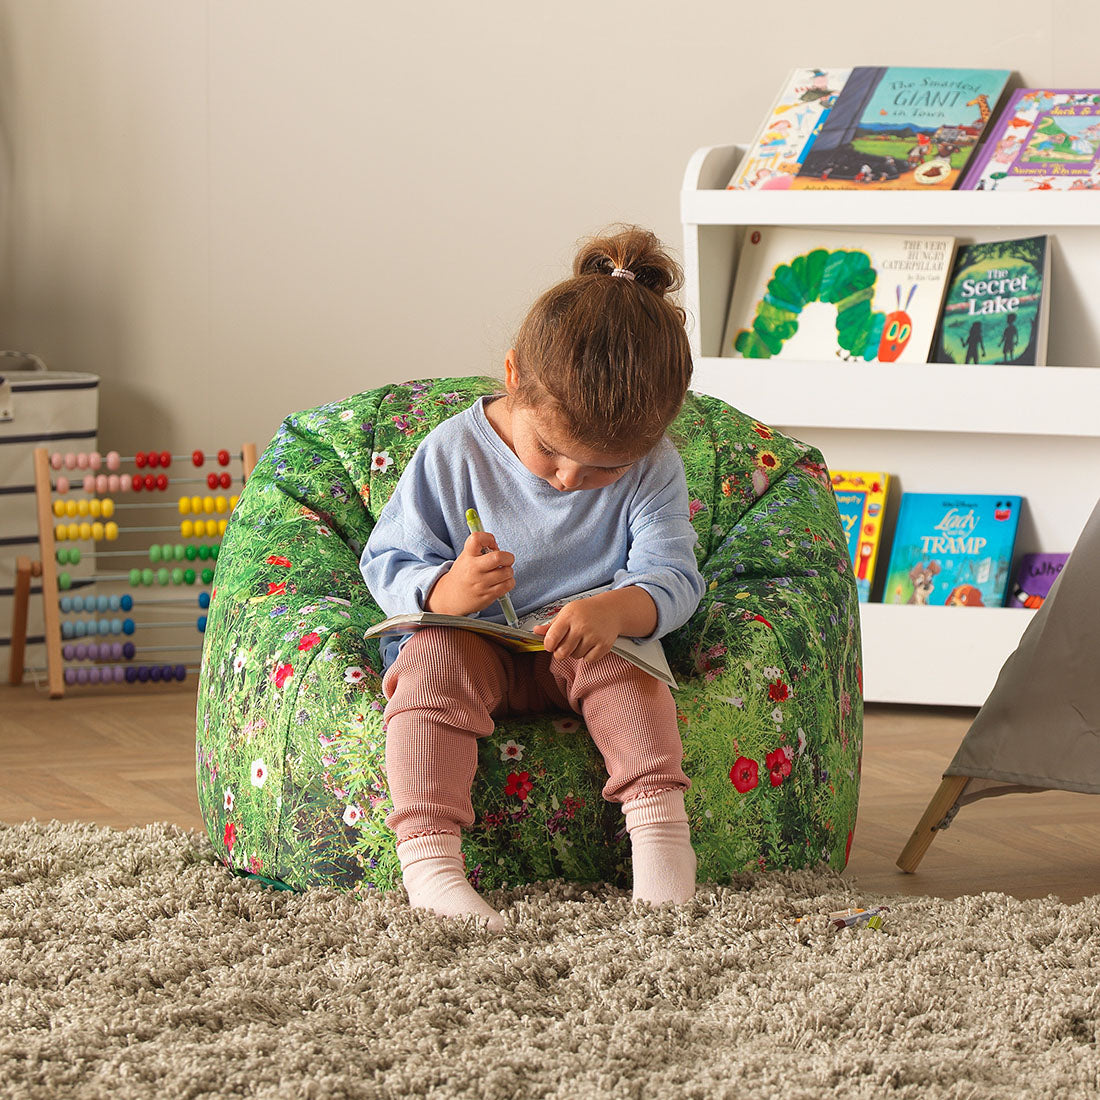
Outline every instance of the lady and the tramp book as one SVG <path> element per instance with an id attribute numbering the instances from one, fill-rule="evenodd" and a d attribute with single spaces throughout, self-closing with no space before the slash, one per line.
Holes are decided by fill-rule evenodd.
<path id="1" fill-rule="evenodd" d="M 1009 70 L 946 68 L 854 67 L 791 185 L 793 189 L 952 189 L 956 184 L 988 126 L 1011 75 Z"/>
<path id="2" fill-rule="evenodd" d="M 727 357 L 865 361 L 916 363 L 927 362 L 954 254 L 955 238 L 914 233 L 898 235 L 822 229 L 766 226 L 746 229 L 740 255 L 720 354 Z"/>
<path id="3" fill-rule="evenodd" d="M 726 188 L 741 190 L 768 189 L 787 189 L 801 166 L 850 73 L 850 68 L 832 69 L 795 69 L 786 79 L 765 121 Z"/>
<path id="4" fill-rule="evenodd" d="M 967 190 L 1085 190 L 1100 187 L 1100 89 L 1022 89 L 1015 92 L 992 126 L 980 152 L 974 159 L 960 186 Z"/>
<path id="5" fill-rule="evenodd" d="M 520 618 L 517 626 L 513 627 L 472 616 L 455 616 L 423 611 L 399 614 L 388 618 L 365 632 L 364 637 L 369 639 L 385 634 L 402 634 L 426 626 L 443 626 L 464 629 L 485 635 L 500 643 L 520 652 L 544 651 L 543 636 L 533 633 L 533 627 L 548 624 L 567 603 L 597 595 L 610 589 L 605 587 L 585 591 L 540 608 Z M 655 638 L 642 641 L 621 636 L 611 650 L 620 657 L 673 688 L 678 686 L 669 666 L 660 640 Z"/>
<path id="6" fill-rule="evenodd" d="M 1023 498 L 1017 495 L 953 494 L 906 492 L 902 496 L 886 580 L 883 603 L 923 606 L 1001 607 L 1004 603 Z"/>
<path id="7" fill-rule="evenodd" d="M 1049 320 L 1050 239 L 1045 235 L 1017 239 L 985 242 L 959 247 L 937 332 L 932 362 L 966 364 L 1045 365 Z"/>
<path id="8" fill-rule="evenodd" d="M 871 594 L 882 536 L 887 497 L 891 479 L 888 473 L 881 471 L 838 471 L 831 471 L 831 480 L 841 519 L 847 538 L 848 551 L 856 578 L 859 602 L 869 602 Z"/>

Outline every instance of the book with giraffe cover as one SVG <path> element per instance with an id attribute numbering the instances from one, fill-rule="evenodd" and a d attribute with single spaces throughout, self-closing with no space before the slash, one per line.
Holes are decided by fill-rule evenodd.
<path id="1" fill-rule="evenodd" d="M 964 189 L 983 190 L 1088 190 L 1100 187 L 1100 88 L 1087 89 L 1020 89 L 1013 94 L 1004 111 L 997 116 L 979 153 L 972 162 L 960 186 Z"/>
<path id="2" fill-rule="evenodd" d="M 875 67 L 854 67 L 791 185 L 792 189 L 888 189 L 947 190 L 956 186 L 987 129 L 1011 75 L 1010 70 L 947 68 Z"/>

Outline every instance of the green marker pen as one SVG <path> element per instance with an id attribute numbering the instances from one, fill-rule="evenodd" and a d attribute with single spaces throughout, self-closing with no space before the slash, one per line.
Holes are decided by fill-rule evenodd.
<path id="1" fill-rule="evenodd" d="M 504 594 L 499 600 L 506 620 L 509 626 L 518 627 L 518 618 L 508 594 Z M 480 533 L 484 530 L 477 512 L 473 507 L 466 510 L 466 519 L 468 527 L 471 533 Z M 483 548 L 482 553 L 487 553 L 489 548 Z"/>

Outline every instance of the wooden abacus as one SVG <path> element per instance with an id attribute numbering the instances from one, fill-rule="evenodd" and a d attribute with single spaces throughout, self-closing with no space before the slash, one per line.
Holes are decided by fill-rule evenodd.
<path id="1" fill-rule="evenodd" d="M 67 685 L 183 681 L 198 663 L 132 663 L 151 652 L 185 652 L 200 648 L 206 614 L 187 620 L 118 618 L 62 619 L 74 612 L 125 613 L 147 607 L 178 609 L 188 604 L 206 611 L 220 539 L 237 496 L 183 495 L 170 500 L 160 495 L 179 486 L 204 483 L 210 491 L 233 489 L 235 479 L 228 469 L 233 460 L 240 461 L 242 485 L 256 464 L 257 446 L 247 442 L 235 456 L 224 449 L 209 457 L 198 449 L 187 456 L 151 451 L 124 457 L 117 453 L 59 454 L 40 448 L 33 451 L 40 560 L 17 558 L 13 611 L 9 679 L 13 685 L 23 682 L 31 577 L 41 577 L 47 663 L 44 670 L 50 698 L 61 698 Z M 96 572 L 76 579 L 57 566 L 77 565 L 81 559 L 80 542 L 115 542 L 123 534 L 171 533 L 187 542 L 148 545 L 135 549 L 96 551 Z M 109 595 L 68 595 L 69 590 L 100 585 L 138 589 L 156 584 L 196 586 L 200 589 L 197 598 L 147 600 L 135 593 L 114 591 Z M 139 627 L 197 630 L 198 644 L 137 647 L 131 639 Z M 181 518 L 178 524 L 127 525 L 120 520 L 123 510 L 172 507 Z M 189 461 L 199 471 L 210 459 L 220 468 L 202 477 L 171 478 L 167 472 L 173 461 Z M 117 573 L 99 571 L 101 557 L 144 558 L 148 564 Z M 142 500 L 121 502 L 106 494 L 141 494 Z M 116 636 L 113 641 L 87 641 L 100 636 Z M 214 541 L 197 545 L 193 540 L 206 538 Z M 132 464 L 134 472 L 120 472 Z"/>

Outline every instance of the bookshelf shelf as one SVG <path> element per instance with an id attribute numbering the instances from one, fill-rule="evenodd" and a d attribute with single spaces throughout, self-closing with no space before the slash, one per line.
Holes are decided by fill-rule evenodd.
<path id="1" fill-rule="evenodd" d="M 700 149 L 688 162 L 681 199 L 687 301 L 695 359 L 694 388 L 718 397 L 820 448 L 832 468 L 887 469 L 895 476 L 895 491 L 1013 492 L 1026 498 L 1015 552 L 1071 550 L 1100 493 L 1100 311 L 1091 288 L 1100 285 L 1100 195 L 1096 192 L 993 193 L 975 192 L 749 192 L 724 190 L 744 149 L 733 145 Z M 907 365 L 731 359 L 718 357 L 743 228 L 752 225 L 787 225 L 950 233 L 961 242 L 1048 233 L 1052 235 L 1051 311 L 1048 367 L 981 367 L 940 364 Z M 980 706 L 1032 615 L 1020 609 L 917 608 L 863 603 L 864 681 L 868 701 Z M 888 545 L 879 557 L 885 570 Z"/>

